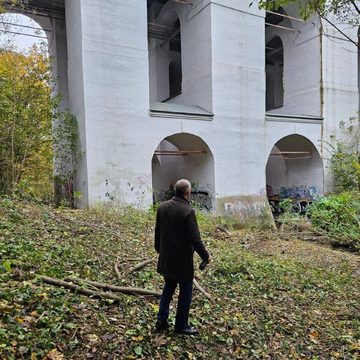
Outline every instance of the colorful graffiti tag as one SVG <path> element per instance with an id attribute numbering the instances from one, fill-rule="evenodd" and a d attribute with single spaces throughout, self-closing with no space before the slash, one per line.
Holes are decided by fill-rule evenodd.
<path id="1" fill-rule="evenodd" d="M 291 198 L 292 199 L 313 199 L 318 196 L 317 189 L 313 186 L 309 187 L 305 186 L 295 186 L 293 187 L 281 187 L 278 192 L 279 195 L 281 199 Z"/>
<path id="2" fill-rule="evenodd" d="M 293 211 L 301 214 L 305 214 L 308 207 L 317 196 L 318 198 L 318 192 L 315 186 L 309 186 L 311 187 L 303 186 L 283 187 L 279 188 L 277 192 L 274 192 L 271 186 L 267 185 L 266 189 L 268 198 L 272 211 L 275 216 L 282 214 L 282 210 L 280 206 L 280 201 L 286 199 L 291 199 L 293 203 Z"/>

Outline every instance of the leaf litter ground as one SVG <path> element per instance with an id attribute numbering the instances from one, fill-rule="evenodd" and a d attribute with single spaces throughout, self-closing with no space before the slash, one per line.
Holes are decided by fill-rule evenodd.
<path id="1" fill-rule="evenodd" d="M 138 212 L 130 208 L 119 210 L 79 210 L 57 209 L 44 205 L 3 199 L 0 203 L 0 358 L 6 359 L 357 359 L 360 355 L 360 260 L 358 255 L 332 249 L 311 240 L 311 236 L 295 232 L 244 230 L 233 231 L 230 236 L 215 229 L 224 219 L 200 216 L 200 224 L 204 240 L 216 259 L 204 272 L 197 272 L 198 281 L 214 297 L 211 302 L 195 289 L 190 321 L 200 329 L 200 337 L 188 338 L 176 336 L 171 332 L 159 335 L 153 331 L 159 301 L 152 297 L 122 295 L 119 303 L 103 299 L 97 300 L 43 283 L 36 275 L 44 275 L 62 279 L 70 276 L 123 286 L 141 287 L 161 291 L 162 279 L 155 271 L 155 262 L 138 271 L 126 276 L 127 270 L 143 260 L 156 256 L 153 247 L 154 214 Z M 124 276 L 120 280 L 114 269 L 116 262 Z M 171 330 L 174 324 L 174 308 L 170 318 Z"/>

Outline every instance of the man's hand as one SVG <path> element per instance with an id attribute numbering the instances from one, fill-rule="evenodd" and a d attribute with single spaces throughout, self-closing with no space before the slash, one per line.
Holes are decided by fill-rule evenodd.
<path id="1" fill-rule="evenodd" d="M 211 255 L 209 255 L 209 257 L 207 261 L 209 263 L 211 263 L 213 260 L 213 256 Z"/>

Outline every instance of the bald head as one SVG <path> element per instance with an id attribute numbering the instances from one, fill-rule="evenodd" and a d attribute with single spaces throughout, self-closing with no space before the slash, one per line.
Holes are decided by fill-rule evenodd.
<path id="1" fill-rule="evenodd" d="M 178 180 L 175 185 L 175 195 L 179 197 L 183 197 L 187 198 L 188 196 L 191 192 L 191 184 L 188 180 L 184 179 L 180 179 L 182 180 Z"/>

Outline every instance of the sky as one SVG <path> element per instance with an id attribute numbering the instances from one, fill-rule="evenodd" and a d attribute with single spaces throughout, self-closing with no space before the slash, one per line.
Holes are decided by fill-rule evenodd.
<path id="1" fill-rule="evenodd" d="M 18 14 L 0 14 L 0 46 L 2 47 L 10 43 L 14 45 L 19 51 L 24 51 L 30 48 L 35 44 L 40 44 L 47 41 L 46 39 L 35 37 L 37 36 L 46 37 L 45 32 L 41 29 L 40 25 L 33 20 L 26 16 Z M 10 33 L 5 33 L 4 31 L 20 33 L 22 35 Z M 23 26 L 33 27 L 29 28 Z"/>

